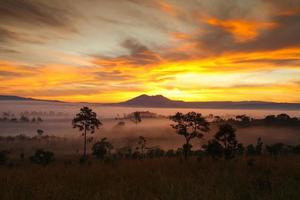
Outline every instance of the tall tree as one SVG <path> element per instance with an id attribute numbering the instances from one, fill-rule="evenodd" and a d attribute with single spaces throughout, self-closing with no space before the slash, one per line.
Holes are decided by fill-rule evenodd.
<path id="1" fill-rule="evenodd" d="M 237 141 L 235 132 L 237 131 L 229 124 L 222 124 L 224 125 L 220 125 L 219 130 L 214 136 L 215 140 L 221 144 L 223 149 L 223 154 L 225 158 L 227 160 L 232 158 L 243 149 L 243 148 L 242 144 Z"/>
<path id="2" fill-rule="evenodd" d="M 98 129 L 102 124 L 98 118 L 97 119 L 97 114 L 94 112 L 88 107 L 85 107 L 81 108 L 79 113 L 77 113 L 75 117 L 72 121 L 73 128 L 78 128 L 81 133 L 82 131 L 82 136 L 84 136 L 84 150 L 83 157 L 86 158 L 87 156 L 87 151 L 86 153 L 87 145 L 87 133 L 93 134 L 94 133 L 96 128 Z"/>
<path id="3" fill-rule="evenodd" d="M 178 132 L 176 133 L 185 137 L 185 144 L 183 144 L 183 151 L 185 159 L 187 159 L 188 155 L 191 150 L 192 146 L 189 142 L 194 138 L 202 138 L 204 134 L 205 133 L 209 131 L 209 124 L 205 119 L 200 113 L 192 112 L 186 113 L 188 114 L 183 114 L 179 112 L 178 111 L 175 115 L 170 117 L 170 119 L 176 124 L 171 124 L 172 129 L 173 127 Z"/>

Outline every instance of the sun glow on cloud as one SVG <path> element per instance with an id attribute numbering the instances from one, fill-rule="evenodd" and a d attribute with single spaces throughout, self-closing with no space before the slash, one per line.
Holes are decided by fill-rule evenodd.
<path id="1" fill-rule="evenodd" d="M 300 4 L 287 4 L 282 1 L 266 1 L 254 0 L 242 4 L 233 2 L 224 4 L 224 0 L 208 1 L 210 0 L 182 2 L 173 0 L 163 1 L 141 0 L 115 1 L 97 1 L 93 5 L 84 1 L 75 4 L 68 0 L 64 3 L 57 0 L 46 2 L 13 0 L 0 3 L 0 94 L 13 95 L 45 99 L 54 99 L 75 102 L 83 101 L 96 102 L 117 102 L 126 100 L 144 93 L 151 95 L 161 94 L 174 100 L 197 101 L 228 101 L 257 100 L 283 102 L 300 102 L 300 8 Z"/>
<path id="2" fill-rule="evenodd" d="M 221 20 L 214 18 L 210 18 L 205 20 L 207 23 L 211 25 L 220 27 L 226 31 L 232 33 L 237 41 L 242 42 L 253 39 L 258 35 L 260 30 L 275 28 L 276 24 L 268 22 L 247 21 L 246 20 L 236 19 L 225 20 Z"/>

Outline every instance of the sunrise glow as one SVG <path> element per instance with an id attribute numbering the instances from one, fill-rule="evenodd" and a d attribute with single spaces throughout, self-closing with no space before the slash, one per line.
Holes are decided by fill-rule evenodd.
<path id="1" fill-rule="evenodd" d="M 0 3 L 0 94 L 5 95 L 16 95 L 44 99 L 53 99 L 74 102 L 84 101 L 95 102 L 117 102 L 126 100 L 141 94 L 161 94 L 174 100 L 197 101 L 244 101 L 255 100 L 281 102 L 300 102 L 300 31 L 299 27 L 300 15 L 298 4 L 285 4 L 280 1 L 254 1 L 229 7 L 221 1 L 192 1 L 188 4 L 180 1 L 97 1 L 92 5 L 87 1 L 81 1 L 77 5 L 70 2 L 52 1 L 22 2 L 27 5 L 23 7 L 5 1 Z"/>

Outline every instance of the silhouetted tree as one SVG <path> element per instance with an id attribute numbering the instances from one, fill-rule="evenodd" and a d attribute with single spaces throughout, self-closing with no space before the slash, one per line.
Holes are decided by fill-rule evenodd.
<path id="1" fill-rule="evenodd" d="M 257 155 L 261 155 L 263 150 L 263 143 L 261 138 L 260 137 L 257 139 L 257 143 L 255 148 L 256 152 Z"/>
<path id="2" fill-rule="evenodd" d="M 144 151 L 146 147 L 146 140 L 143 136 L 139 136 L 138 141 L 138 145 L 137 150 L 140 150 L 143 157 L 144 157 Z"/>
<path id="3" fill-rule="evenodd" d="M 179 112 L 178 111 L 175 115 L 170 117 L 171 120 L 175 122 L 175 124 L 171 124 L 172 129 L 173 127 L 178 132 L 176 133 L 185 137 L 185 144 L 183 144 L 183 148 L 184 158 L 187 159 L 188 155 L 191 150 L 192 146 L 189 142 L 194 138 L 202 138 L 204 133 L 208 132 L 209 130 L 209 124 L 206 120 L 200 113 L 190 112 L 186 114 L 183 114 Z"/>
<path id="4" fill-rule="evenodd" d="M 41 129 L 37 129 L 37 134 L 40 138 L 43 134 L 45 132 Z"/>
<path id="5" fill-rule="evenodd" d="M 105 157 L 105 156 L 109 155 L 112 149 L 113 149 L 113 145 L 109 142 L 108 143 L 107 138 L 102 138 L 102 139 L 94 144 L 92 148 L 93 154 L 96 158 L 100 159 L 104 159 Z"/>
<path id="6" fill-rule="evenodd" d="M 277 118 L 278 120 L 287 121 L 290 119 L 290 116 L 284 113 L 277 115 Z"/>
<path id="7" fill-rule="evenodd" d="M 282 143 L 274 143 L 276 144 L 268 145 L 267 144 L 266 149 L 268 153 L 276 157 L 281 153 L 282 153 L 284 146 L 284 144 Z"/>
<path id="8" fill-rule="evenodd" d="M 207 155 L 208 155 L 215 159 L 220 158 L 223 156 L 223 148 L 221 144 L 214 139 L 211 140 L 207 142 L 209 143 L 202 145 L 202 147 Z"/>
<path id="9" fill-rule="evenodd" d="M 94 133 L 96 128 L 98 129 L 102 124 L 98 118 L 97 120 L 97 114 L 87 107 L 82 107 L 84 108 L 81 108 L 79 113 L 77 113 L 75 117 L 72 121 L 73 128 L 78 128 L 80 132 L 84 132 L 82 134 L 84 137 L 84 147 L 83 158 L 86 159 L 87 155 L 86 148 L 87 150 L 87 133 L 91 133 L 92 134 Z"/>
<path id="10" fill-rule="evenodd" d="M 33 156 L 30 157 L 31 162 L 36 163 L 36 164 L 47 165 L 54 161 L 54 153 L 49 151 L 46 151 L 42 149 L 38 149 Z"/>
<path id="11" fill-rule="evenodd" d="M 39 123 L 44 121 L 40 118 L 42 117 L 38 117 L 37 120 L 38 124 Z"/>
<path id="12" fill-rule="evenodd" d="M 140 123 L 142 121 L 141 114 L 140 112 L 136 111 L 137 112 L 133 112 L 132 117 L 131 115 L 130 120 L 134 122 L 136 124 Z"/>
<path id="13" fill-rule="evenodd" d="M 37 122 L 36 121 L 36 118 L 34 116 L 31 121 L 33 123 Z"/>
<path id="14" fill-rule="evenodd" d="M 255 156 L 260 155 L 262 154 L 263 144 L 263 143 L 260 137 L 259 139 L 258 137 L 257 142 L 256 146 L 255 146 L 252 144 L 248 145 L 246 148 L 246 154 L 249 156 Z"/>
<path id="15" fill-rule="evenodd" d="M 167 149 L 166 156 L 168 157 L 172 157 L 176 156 L 176 152 L 172 149 L 168 150 Z"/>
<path id="16" fill-rule="evenodd" d="M 237 115 L 236 118 L 239 122 L 239 126 L 240 125 L 244 127 L 246 127 L 250 125 L 251 119 L 249 116 L 243 115 Z"/>
<path id="17" fill-rule="evenodd" d="M 22 115 L 20 118 L 20 121 L 23 122 L 29 122 L 30 121 L 26 116 Z"/>
<path id="18" fill-rule="evenodd" d="M 165 155 L 165 151 L 162 149 L 159 148 L 161 147 L 155 147 L 153 148 L 149 148 L 147 152 L 147 157 L 152 158 L 159 157 L 163 157 Z"/>
<path id="19" fill-rule="evenodd" d="M 214 136 L 215 140 L 221 144 L 223 148 L 223 152 L 225 159 L 230 159 L 234 157 L 235 155 L 241 151 L 243 147 L 241 143 L 240 145 L 236 139 L 235 129 L 229 124 L 222 124 L 224 125 L 220 125 L 219 130 Z"/>
<path id="20" fill-rule="evenodd" d="M 19 155 L 22 162 L 24 161 L 25 156 L 24 152 L 21 152 L 20 155 Z"/>
<path id="21" fill-rule="evenodd" d="M 123 147 L 122 147 L 118 149 L 117 150 L 117 156 L 120 158 L 131 158 L 132 156 L 132 151 L 133 153 L 132 148 L 130 145 L 128 145 Z"/>

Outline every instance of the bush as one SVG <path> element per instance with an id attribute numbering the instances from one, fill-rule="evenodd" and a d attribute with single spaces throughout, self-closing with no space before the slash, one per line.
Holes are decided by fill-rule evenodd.
<path id="1" fill-rule="evenodd" d="M 300 144 L 293 147 L 293 153 L 298 154 L 300 154 Z"/>
<path id="2" fill-rule="evenodd" d="M 223 148 L 221 144 L 215 140 L 212 140 L 207 142 L 209 143 L 202 146 L 202 147 L 207 155 L 208 155 L 215 159 L 220 158 L 223 156 Z"/>
<path id="3" fill-rule="evenodd" d="M 159 157 L 163 157 L 165 155 L 165 151 L 159 148 L 160 147 L 155 147 L 157 148 L 149 149 L 147 152 L 147 157 L 152 158 Z"/>
<path id="4" fill-rule="evenodd" d="M 113 145 L 112 144 L 108 142 L 106 138 L 104 138 L 94 144 L 92 148 L 93 154 L 96 158 L 100 159 L 104 159 L 105 157 L 110 155 L 111 150 L 113 149 Z"/>
<path id="5" fill-rule="evenodd" d="M 31 162 L 36 163 L 34 164 L 47 165 L 54 161 L 54 153 L 49 151 L 46 151 L 42 149 L 38 149 L 33 156 L 30 157 Z"/>
<path id="6" fill-rule="evenodd" d="M 267 144 L 266 149 L 268 153 L 274 156 L 277 156 L 283 152 L 284 148 L 284 144 L 282 143 L 274 143 L 276 144 L 268 145 Z"/>
<path id="7" fill-rule="evenodd" d="M 8 160 L 8 156 L 7 156 L 9 152 L 5 150 L 1 150 L 3 151 L 0 151 L 0 165 L 6 164 L 7 160 Z"/>
<path id="8" fill-rule="evenodd" d="M 175 157 L 176 156 L 176 152 L 172 149 L 171 149 L 167 151 L 166 154 L 167 157 Z"/>
<path id="9" fill-rule="evenodd" d="M 263 144 L 262 140 L 260 139 L 262 138 L 258 138 L 257 141 L 257 143 L 255 147 L 253 144 L 248 145 L 246 148 L 246 155 L 249 156 L 257 156 L 262 154 Z"/>

